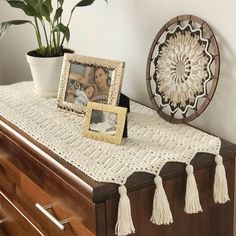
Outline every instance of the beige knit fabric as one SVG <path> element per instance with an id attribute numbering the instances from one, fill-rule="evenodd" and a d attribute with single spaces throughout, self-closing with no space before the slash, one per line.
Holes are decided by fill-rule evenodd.
<path id="1" fill-rule="evenodd" d="M 197 152 L 202 152 L 218 154 L 221 144 L 219 138 L 212 136 L 186 125 L 182 124 L 175 125 L 167 122 L 158 116 L 156 112 L 144 106 L 131 101 L 131 111 L 128 116 L 128 138 L 123 139 L 121 145 L 116 145 L 98 141 L 82 137 L 81 133 L 84 117 L 62 110 L 58 110 L 56 104 L 56 99 L 52 98 L 42 98 L 36 95 L 34 89 L 32 82 L 23 82 L 7 86 L 0 86 L 0 114 L 15 125 L 51 150 L 63 159 L 79 169 L 95 180 L 101 182 L 110 182 L 122 185 L 126 182 L 127 178 L 135 172 L 147 172 L 156 175 L 160 172 L 161 168 L 168 162 L 182 162 L 188 164 Z"/>

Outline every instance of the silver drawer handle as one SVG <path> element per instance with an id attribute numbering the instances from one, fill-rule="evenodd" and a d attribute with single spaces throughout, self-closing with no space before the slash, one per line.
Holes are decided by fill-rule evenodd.
<path id="1" fill-rule="evenodd" d="M 48 218 L 61 230 L 63 231 L 65 227 L 64 228 L 64 224 L 68 223 L 69 221 L 66 219 L 61 221 L 57 220 L 54 216 L 50 214 L 47 210 L 48 209 L 52 208 L 52 205 L 42 206 L 38 203 L 36 203 L 35 206 Z"/>

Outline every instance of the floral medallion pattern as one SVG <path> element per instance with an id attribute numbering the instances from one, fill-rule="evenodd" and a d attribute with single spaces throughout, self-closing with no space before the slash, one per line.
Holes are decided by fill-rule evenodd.
<path id="1" fill-rule="evenodd" d="M 172 113 L 179 109 L 183 114 L 187 110 L 189 106 L 193 108 L 195 107 L 198 98 L 206 95 L 206 83 L 210 80 L 211 76 L 210 66 L 212 61 L 212 57 L 208 50 L 209 43 L 207 39 L 202 38 L 201 29 L 193 30 L 191 25 L 189 24 L 182 29 L 178 24 L 173 31 L 168 31 L 166 37 L 165 41 L 158 46 L 159 50 L 159 53 L 154 62 L 155 66 L 154 80 L 156 81 L 156 95 L 161 97 L 161 102 L 162 106 L 169 105 Z"/>

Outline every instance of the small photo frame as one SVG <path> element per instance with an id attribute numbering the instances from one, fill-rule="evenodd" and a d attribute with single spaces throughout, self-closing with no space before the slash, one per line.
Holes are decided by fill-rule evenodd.
<path id="1" fill-rule="evenodd" d="M 122 83 L 125 64 L 124 62 L 117 61 L 106 59 L 97 58 L 79 55 L 77 54 L 65 54 L 63 62 L 62 71 L 60 80 L 59 87 L 57 102 L 58 107 L 64 109 L 84 114 L 86 110 L 87 103 L 90 101 L 99 103 L 110 104 L 114 106 L 117 105 L 120 93 Z"/>
<path id="2" fill-rule="evenodd" d="M 110 105 L 97 103 L 89 102 L 87 106 L 86 116 L 84 123 L 83 136 L 85 137 L 92 138 L 98 140 L 112 143 L 120 145 L 124 129 L 125 122 L 126 120 L 127 108 Z"/>

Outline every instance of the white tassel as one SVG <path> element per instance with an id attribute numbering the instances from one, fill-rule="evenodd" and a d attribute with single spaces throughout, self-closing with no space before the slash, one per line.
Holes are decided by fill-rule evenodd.
<path id="1" fill-rule="evenodd" d="M 119 187 L 118 190 L 120 194 L 120 198 L 118 208 L 118 217 L 117 222 L 115 228 L 115 232 L 117 235 L 121 235 L 124 236 L 135 232 L 135 230 L 132 219 L 131 210 L 130 201 L 127 195 L 127 190 L 125 186 L 123 185 Z"/>
<path id="2" fill-rule="evenodd" d="M 169 203 L 165 192 L 163 186 L 162 182 L 162 178 L 160 176 L 156 176 L 154 180 L 155 184 L 156 184 L 156 188 L 153 201 L 153 205 L 152 216 L 150 220 L 153 223 L 159 225 L 167 225 L 173 222 L 173 219 L 172 214 L 170 210 Z"/>
<path id="3" fill-rule="evenodd" d="M 214 198 L 215 203 L 220 203 L 222 204 L 230 200 L 228 192 L 228 188 L 226 176 L 225 169 L 223 163 L 222 157 L 220 155 L 216 155 L 215 159 L 216 165 L 214 183 L 214 188 L 213 192 Z"/>
<path id="4" fill-rule="evenodd" d="M 197 187 L 196 181 L 193 172 L 193 166 L 189 164 L 188 166 L 187 164 L 186 171 L 188 176 L 187 177 L 186 191 L 185 200 L 185 207 L 184 211 L 189 214 L 198 213 L 198 212 L 202 212 L 202 209 L 199 198 L 199 193 Z"/>

